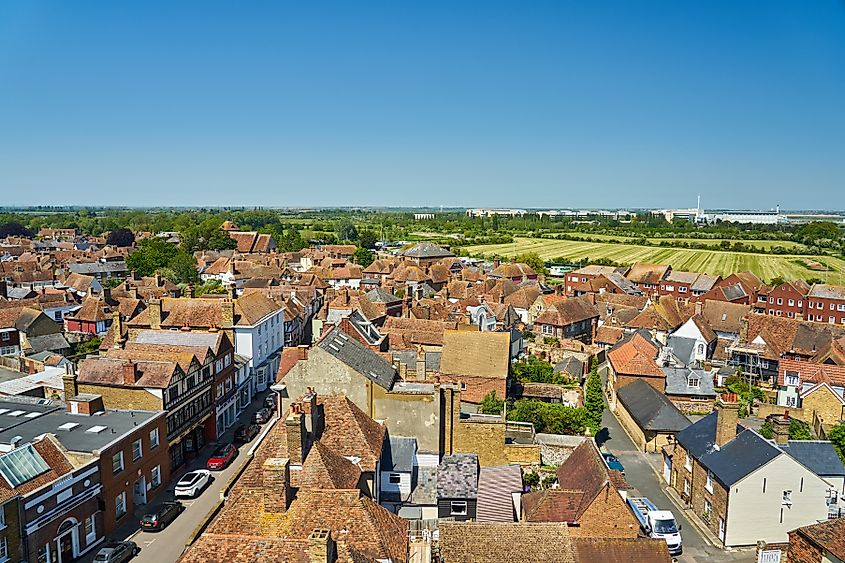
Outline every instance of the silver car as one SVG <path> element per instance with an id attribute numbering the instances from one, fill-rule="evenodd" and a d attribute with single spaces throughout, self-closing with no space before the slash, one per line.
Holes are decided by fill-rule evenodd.
<path id="1" fill-rule="evenodd" d="M 106 545 L 98 551 L 94 558 L 94 563 L 123 563 L 131 559 L 138 554 L 140 550 L 136 543 L 131 541 L 123 541 L 119 542 L 113 542 Z"/>

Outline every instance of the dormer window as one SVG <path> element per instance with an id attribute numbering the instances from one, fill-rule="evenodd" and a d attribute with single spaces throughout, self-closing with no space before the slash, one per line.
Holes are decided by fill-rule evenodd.
<path id="1" fill-rule="evenodd" d="M 700 385 L 700 378 L 696 375 L 690 375 L 688 378 L 688 385 L 689 387 L 698 388 Z"/>

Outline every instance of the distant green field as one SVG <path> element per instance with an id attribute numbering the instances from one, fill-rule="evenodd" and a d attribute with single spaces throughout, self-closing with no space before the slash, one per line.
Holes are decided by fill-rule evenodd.
<path id="1" fill-rule="evenodd" d="M 536 252 L 545 259 L 564 257 L 576 262 L 586 259 L 608 259 L 620 263 L 646 262 L 671 265 L 674 269 L 726 276 L 738 271 L 751 271 L 766 281 L 776 277 L 791 279 L 820 278 L 838 285 L 845 272 L 845 261 L 831 256 L 774 255 L 718 251 L 639 246 L 627 244 L 601 243 L 543 239 L 517 238 L 513 244 L 482 245 L 465 247 L 466 251 L 474 255 L 490 255 L 513 256 L 526 252 Z M 816 271 L 799 264 L 804 259 L 814 260 L 825 264 L 831 271 Z"/>
<path id="2" fill-rule="evenodd" d="M 659 244 L 664 241 L 669 243 L 680 242 L 703 244 L 717 248 L 723 240 L 729 240 L 729 242 L 740 242 L 752 248 L 767 250 L 776 246 L 780 246 L 786 249 L 795 249 L 804 247 L 800 244 L 793 241 L 769 240 L 715 239 L 695 238 L 648 237 L 647 240 L 652 243 Z M 567 234 L 574 237 L 581 238 L 589 238 L 601 240 L 615 240 L 623 242 L 633 242 L 635 237 L 584 233 L 577 233 L 573 232 Z"/>

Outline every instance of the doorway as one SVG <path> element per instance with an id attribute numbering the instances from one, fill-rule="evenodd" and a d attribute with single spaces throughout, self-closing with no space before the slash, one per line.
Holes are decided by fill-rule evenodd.
<path id="1" fill-rule="evenodd" d="M 144 476 L 143 476 L 135 482 L 134 486 L 133 501 L 135 506 L 147 504 L 147 499 L 146 480 Z"/>
<path id="2" fill-rule="evenodd" d="M 79 554 L 78 523 L 75 518 L 70 518 L 62 523 L 58 530 L 58 534 L 56 538 L 57 552 L 57 559 L 58 563 L 69 563 Z"/>

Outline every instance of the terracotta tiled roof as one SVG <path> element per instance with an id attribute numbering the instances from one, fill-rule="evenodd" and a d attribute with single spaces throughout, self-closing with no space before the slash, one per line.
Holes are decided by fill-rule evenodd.
<path id="1" fill-rule="evenodd" d="M 362 411 L 345 396 L 326 396 L 318 399 L 323 406 L 325 425 L 326 429 L 321 438 L 321 443 L 342 456 L 360 457 L 360 467 L 362 471 L 375 471 L 376 465 L 381 456 L 386 431 L 385 427 L 376 422 Z"/>
<path id="2" fill-rule="evenodd" d="M 593 303 L 591 295 L 586 295 L 564 300 L 554 304 L 544 311 L 535 321 L 536 324 L 544 324 L 562 327 L 578 322 L 595 318 L 597 319 L 600 315 L 599 311 Z"/>
<path id="3" fill-rule="evenodd" d="M 607 353 L 608 359 L 613 369 L 617 374 L 636 375 L 643 375 L 659 377 L 665 377 L 662 370 L 655 361 L 659 350 L 638 333 L 635 333 L 628 341 L 619 345 Z"/>
<path id="4" fill-rule="evenodd" d="M 596 538 L 576 537 L 571 540 L 574 548 L 576 561 L 580 562 L 601 563 L 671 563 L 672 559 L 666 547 L 666 542 L 662 539 L 640 538 Z"/>
<path id="5" fill-rule="evenodd" d="M 534 304 L 541 293 L 537 286 L 525 286 L 505 297 L 504 303 L 511 305 L 516 308 L 529 309 Z"/>
<path id="6" fill-rule="evenodd" d="M 643 283 L 656 285 L 662 280 L 671 269 L 671 266 L 646 263 L 635 263 L 630 269 L 624 277 L 635 283 Z"/>
<path id="7" fill-rule="evenodd" d="M 505 562 L 512 563 L 530 563 L 552 561 L 559 563 L 575 563 L 575 559 L 568 529 L 565 524 L 543 523 L 479 523 L 447 522 L 439 522 L 440 548 L 442 557 L 444 562 L 481 563 Z"/>
<path id="8" fill-rule="evenodd" d="M 845 559 L 845 517 L 836 519 L 799 528 L 795 532 L 816 546 L 829 553 L 839 559 Z"/>
<path id="9" fill-rule="evenodd" d="M 503 379 L 507 378 L 510 355 L 510 332 L 471 331 L 467 330 L 448 330 L 444 334 L 440 371 L 445 374 Z"/>
<path id="10" fill-rule="evenodd" d="M 357 489 L 361 475 L 361 470 L 349 460 L 337 454 L 318 440 L 311 448 L 303 465 L 299 483 L 300 490 Z"/>
<path id="11" fill-rule="evenodd" d="M 123 370 L 128 361 L 119 359 L 105 358 L 84 359 L 79 365 L 78 383 L 85 383 L 124 386 Z M 179 368 L 176 362 L 168 361 L 159 362 L 151 361 L 132 361 L 137 370 L 137 378 L 133 386 L 165 389 L 169 384 L 171 379 L 177 372 Z"/>

